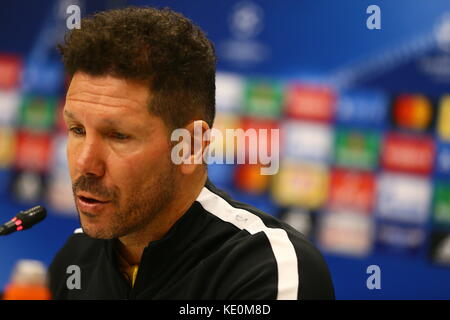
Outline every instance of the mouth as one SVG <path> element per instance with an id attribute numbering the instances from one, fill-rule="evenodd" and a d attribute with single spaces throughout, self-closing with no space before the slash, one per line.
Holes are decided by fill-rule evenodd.
<path id="1" fill-rule="evenodd" d="M 106 200 L 87 193 L 79 193 L 76 195 L 77 199 L 78 206 L 82 211 L 89 212 L 98 211 L 111 202 L 110 200 Z"/>
<path id="2" fill-rule="evenodd" d="M 100 197 L 93 195 L 89 193 L 84 192 L 81 192 L 77 193 L 77 198 L 87 203 L 106 203 L 111 201 L 109 200 L 103 199 Z"/>
<path id="3" fill-rule="evenodd" d="M 100 204 L 110 202 L 108 201 L 101 201 L 97 199 L 83 196 L 78 196 L 78 199 L 85 203 L 90 204 Z"/>

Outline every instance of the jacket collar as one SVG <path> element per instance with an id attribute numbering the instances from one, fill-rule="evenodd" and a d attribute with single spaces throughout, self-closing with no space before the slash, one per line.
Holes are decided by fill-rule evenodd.
<path id="1" fill-rule="evenodd" d="M 149 243 L 146 249 L 151 248 L 153 252 L 164 252 L 164 256 L 169 256 L 171 257 L 184 250 L 189 246 L 190 246 L 195 237 L 203 230 L 207 223 L 204 209 L 199 202 L 194 201 L 187 211 L 181 216 L 169 230 L 163 238 Z M 104 240 L 107 258 L 115 264 L 117 264 L 117 260 L 115 250 L 117 239 L 113 239 L 109 240 Z M 204 186 L 214 190 L 215 188 L 208 178 Z M 146 258 L 143 255 L 142 259 Z M 148 250 L 144 250 L 145 253 Z"/>

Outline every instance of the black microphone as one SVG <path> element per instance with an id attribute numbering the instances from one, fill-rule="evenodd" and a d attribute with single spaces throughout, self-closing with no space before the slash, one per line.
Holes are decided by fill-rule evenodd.
<path id="1" fill-rule="evenodd" d="M 20 211 L 16 216 L 6 223 L 0 226 L 0 235 L 7 235 L 17 231 L 25 230 L 30 228 L 34 225 L 43 220 L 46 216 L 46 209 L 41 206 L 37 206 L 32 208 L 25 211 Z"/>

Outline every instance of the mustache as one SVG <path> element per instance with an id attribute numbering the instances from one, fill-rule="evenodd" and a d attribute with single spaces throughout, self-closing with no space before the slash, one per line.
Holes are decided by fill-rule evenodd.
<path id="1" fill-rule="evenodd" d="M 118 192 L 109 189 L 102 184 L 99 178 L 92 176 L 80 176 L 72 185 L 72 189 L 75 196 L 78 191 L 88 192 L 95 196 L 103 198 L 110 199 L 113 201 L 118 198 Z"/>

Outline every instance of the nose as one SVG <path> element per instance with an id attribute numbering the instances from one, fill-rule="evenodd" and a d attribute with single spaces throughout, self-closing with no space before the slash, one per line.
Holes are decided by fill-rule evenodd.
<path id="1" fill-rule="evenodd" d="M 105 171 L 105 164 L 104 159 L 102 153 L 102 149 L 101 142 L 95 138 L 86 136 L 83 142 L 80 143 L 78 151 L 76 157 L 76 165 L 78 173 L 82 175 L 94 175 L 100 177 L 104 175 Z"/>

